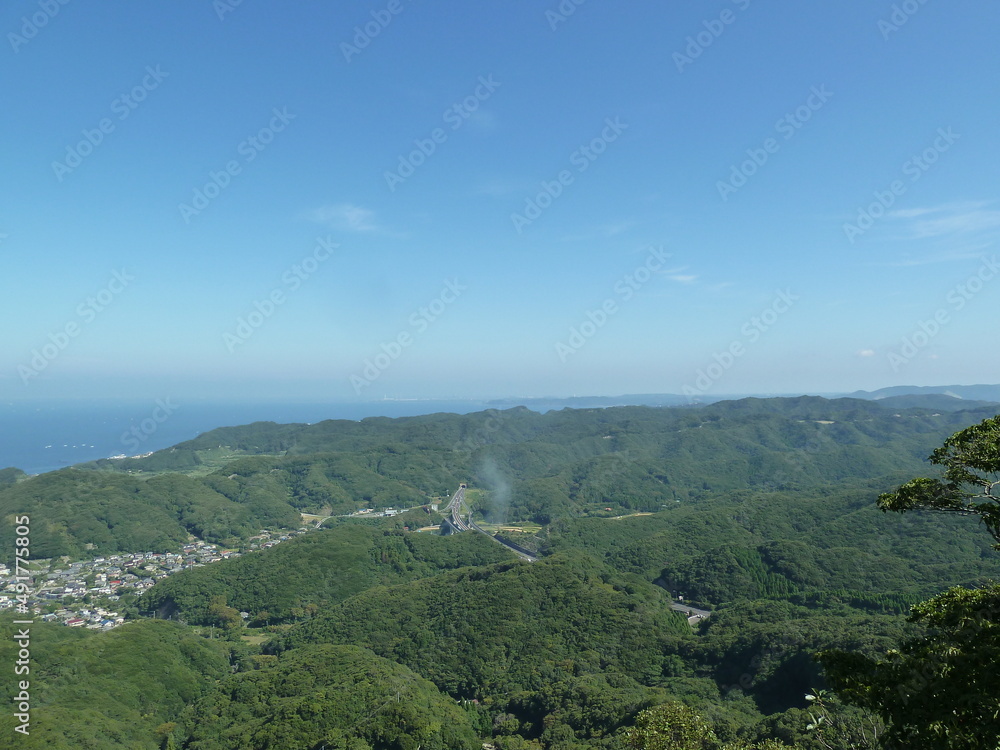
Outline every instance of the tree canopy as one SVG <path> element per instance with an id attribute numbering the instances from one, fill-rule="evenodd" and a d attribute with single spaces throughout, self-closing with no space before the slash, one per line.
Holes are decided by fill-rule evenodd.
<path id="1" fill-rule="evenodd" d="M 905 511 L 915 509 L 978 515 L 991 535 L 1000 543 L 1000 496 L 997 489 L 1000 484 L 1000 416 L 994 417 L 955 433 L 930 455 L 929 461 L 944 468 L 942 479 L 916 478 L 904 484 L 894 491 L 879 496 L 879 506 L 885 511 Z"/>
<path id="2" fill-rule="evenodd" d="M 956 587 L 913 607 L 909 620 L 924 630 L 877 660 L 858 653 L 826 651 L 820 657 L 832 682 L 846 701 L 879 713 L 887 723 L 886 742 L 887 747 L 917 747 L 935 750 L 950 748 L 995 749 L 1000 745 L 1000 684 L 996 681 L 995 666 L 1000 660 L 1000 584 L 993 583 L 975 588 Z M 879 507 L 888 512 L 922 509 L 979 516 L 994 539 L 1000 540 L 1000 505 L 995 491 L 1000 481 L 1000 416 L 954 433 L 928 460 L 945 468 L 941 479 L 917 478 L 878 498 Z"/>

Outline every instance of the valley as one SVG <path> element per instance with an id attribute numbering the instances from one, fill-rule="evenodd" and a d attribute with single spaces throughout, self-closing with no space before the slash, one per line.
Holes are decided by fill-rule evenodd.
<path id="1" fill-rule="evenodd" d="M 141 459 L 97 462 L 31 478 L 16 476 L 0 493 L 0 510 L 31 515 L 32 553 L 64 561 L 38 573 L 31 609 L 36 682 L 33 741 L 68 748 L 85 735 L 94 746 L 217 748 L 310 746 L 337 738 L 347 747 L 477 747 L 485 742 L 497 749 L 619 748 L 642 710 L 681 703 L 706 718 L 725 742 L 775 740 L 809 750 L 827 741 L 807 729 L 808 693 L 829 687 L 817 654 L 839 649 L 870 659 L 923 631 L 905 618 L 912 606 L 955 585 L 981 587 L 1000 575 L 1000 561 L 973 517 L 880 513 L 875 497 L 911 476 L 934 469 L 924 460 L 950 433 L 993 415 L 993 406 L 947 412 L 860 400 L 750 399 L 684 408 L 618 407 L 537 413 L 520 408 L 497 412 L 293 425 L 266 423 L 221 429 Z M 79 710 L 105 672 L 87 653 L 118 653 L 120 680 L 100 709 Z M 154 691 L 140 676 L 143 663 L 171 665 L 171 679 Z M 837 703 L 841 721 L 861 719 L 862 709 Z M 0 625 L 11 628 L 14 616 L 0 614 Z M 310 664 L 309 680 L 291 678 Z M 129 659 L 141 642 L 145 659 Z"/>

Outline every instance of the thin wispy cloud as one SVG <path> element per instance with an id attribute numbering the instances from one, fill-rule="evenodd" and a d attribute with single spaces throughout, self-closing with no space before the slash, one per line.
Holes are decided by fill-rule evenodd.
<path id="1" fill-rule="evenodd" d="M 624 234 L 637 225 L 637 221 L 630 219 L 625 219 L 620 221 L 584 228 L 582 232 L 561 237 L 559 241 L 566 242 L 584 242 L 612 238 Z M 648 246 L 644 246 L 639 250 L 644 252 L 648 251 Z"/>
<path id="2" fill-rule="evenodd" d="M 903 268 L 976 259 L 993 250 L 1000 235 L 1000 209 L 994 208 L 996 201 L 964 201 L 939 205 L 894 210 L 885 214 L 893 230 L 888 240 L 908 243 L 908 249 L 897 258 L 887 261 L 872 261 L 870 265 Z M 925 241 L 926 245 L 913 245 L 919 241 Z M 914 253 L 913 247 L 921 248 Z"/>
<path id="3" fill-rule="evenodd" d="M 906 268 L 934 264 L 980 259 L 995 243 L 986 242 L 975 245 L 948 249 L 943 251 L 917 256 L 905 255 L 901 258 L 892 261 L 872 262 L 868 265 L 895 268 Z"/>
<path id="4" fill-rule="evenodd" d="M 598 231 L 603 233 L 605 237 L 613 237 L 623 233 L 636 226 L 636 222 L 633 220 L 624 220 L 619 222 L 610 224 L 602 225 L 598 227 Z"/>
<path id="5" fill-rule="evenodd" d="M 689 270 L 690 266 L 684 265 L 671 268 L 660 269 L 659 273 L 669 280 L 682 284 L 693 284 L 698 278 L 697 274 L 683 273 Z"/>
<path id="6" fill-rule="evenodd" d="M 972 202 L 947 204 L 935 207 L 922 207 L 892 211 L 888 213 L 889 218 L 907 222 L 906 232 L 909 239 L 921 239 L 982 232 L 1000 228 L 1000 210 L 989 208 L 991 202 Z"/>
<path id="7" fill-rule="evenodd" d="M 935 209 L 917 208 L 912 209 L 903 209 L 889 212 L 889 217 L 901 219 L 912 218 L 930 213 Z"/>
<path id="8" fill-rule="evenodd" d="M 1000 210 L 978 210 L 957 215 L 923 219 L 916 222 L 915 232 L 916 238 L 933 237 L 962 233 L 971 233 L 985 231 L 1000 228 Z"/>
<path id="9" fill-rule="evenodd" d="M 489 111 L 480 109 L 471 115 L 469 119 L 470 124 L 483 131 L 491 132 L 497 129 L 499 125 L 499 121 L 496 115 Z"/>
<path id="10" fill-rule="evenodd" d="M 376 215 L 374 211 L 349 203 L 343 203 L 319 207 L 309 212 L 308 217 L 313 221 L 324 224 L 341 231 L 356 232 L 375 232 L 384 231 L 376 222 Z"/>
<path id="11" fill-rule="evenodd" d="M 735 282 L 726 281 L 711 285 L 707 288 L 713 292 L 721 292 L 725 290 L 735 286 Z"/>
<path id="12" fill-rule="evenodd" d="M 482 183 L 474 188 L 474 193 L 499 198 L 505 198 L 512 195 L 528 194 L 532 189 L 537 189 L 537 184 L 533 184 L 529 181 L 521 181 L 496 179 Z"/>

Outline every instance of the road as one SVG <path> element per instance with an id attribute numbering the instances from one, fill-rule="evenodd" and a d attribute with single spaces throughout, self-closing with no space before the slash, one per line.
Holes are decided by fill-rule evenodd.
<path id="1" fill-rule="evenodd" d="M 537 556 L 531 554 L 526 550 L 515 546 L 491 534 L 480 527 L 471 520 L 471 512 L 469 522 L 464 521 L 461 515 L 462 506 L 465 500 L 465 487 L 460 487 L 453 496 L 445 509 L 451 524 L 457 531 L 468 531 L 473 530 L 483 534 L 489 538 L 513 552 L 520 558 L 529 562 L 537 561 Z"/>
<path id="2" fill-rule="evenodd" d="M 465 486 L 458 489 L 451 499 L 445 510 L 449 515 L 450 521 L 455 528 L 460 531 L 467 531 L 472 529 L 461 517 L 461 509 L 465 499 Z"/>
<path id="3" fill-rule="evenodd" d="M 706 610 L 699 609 L 677 603 L 671 604 L 671 609 L 681 612 L 687 615 L 688 622 L 692 625 L 696 624 L 701 620 L 710 616 L 711 612 Z"/>
<path id="4" fill-rule="evenodd" d="M 471 528 L 485 535 L 496 543 L 500 544 L 516 554 L 520 558 L 528 562 L 535 562 L 538 558 L 527 550 L 516 546 L 509 542 L 497 536 L 492 535 L 488 532 L 480 527 L 470 518 Z"/>

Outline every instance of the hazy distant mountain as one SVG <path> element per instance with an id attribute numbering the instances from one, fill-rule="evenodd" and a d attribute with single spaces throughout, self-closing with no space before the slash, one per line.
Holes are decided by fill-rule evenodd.
<path id="1" fill-rule="evenodd" d="M 873 391 L 857 391 L 846 395 L 853 398 L 877 400 L 900 396 L 935 395 L 944 395 L 955 399 L 984 401 L 993 403 L 1000 402 L 1000 385 L 947 385 L 943 386 L 896 386 L 884 388 Z M 923 404 L 913 403 L 912 406 L 922 406 Z M 970 405 L 963 408 L 974 408 Z"/>
<path id="2" fill-rule="evenodd" d="M 983 408 L 996 405 L 1000 412 L 1000 404 L 994 401 L 975 400 L 958 398 L 947 394 L 928 393 L 926 394 L 917 394 L 892 396 L 876 400 L 879 405 L 893 410 L 900 409 L 923 408 L 940 412 L 949 411 L 959 411 Z"/>
<path id="3" fill-rule="evenodd" d="M 25 479 L 16 469 L 0 473 L 0 517 L 30 516 L 32 558 L 76 557 L 85 563 L 59 571 L 58 585 L 90 587 L 86 607 L 112 606 L 90 583 L 101 573 L 135 579 L 175 571 L 139 598 L 127 591 L 112 607 L 137 622 L 105 632 L 43 621 L 32 625 L 45 692 L 30 748 L 122 747 L 233 750 L 266 747 L 605 750 L 616 746 L 641 709 L 666 700 L 688 700 L 728 730 L 754 740 L 802 723 L 801 697 L 823 677 L 811 653 L 839 648 L 872 655 L 899 646 L 911 605 L 954 585 L 976 586 L 1000 576 L 1000 562 L 975 519 L 929 514 L 884 514 L 874 503 L 878 494 L 929 469 L 925 457 L 949 435 L 1000 411 L 1000 404 L 964 411 L 894 407 L 902 398 L 970 405 L 975 401 L 931 393 L 873 399 L 753 398 L 680 408 L 636 406 L 552 410 L 542 415 L 524 407 L 475 413 L 222 427 L 143 458 L 106 459 Z M 177 571 L 178 563 L 153 555 L 111 563 L 112 554 L 177 550 L 193 536 L 242 549 L 262 529 L 295 529 L 316 519 L 324 525 L 264 550 Z M 471 509 L 539 554 L 529 565 L 481 534 L 430 535 L 442 516 L 434 511 L 462 483 L 468 483 Z M 0 664 L 17 660 L 15 612 L 0 612 Z M 0 559 L 15 559 L 17 525 L 0 523 Z M 713 609 L 695 628 L 672 605 L 682 595 L 686 604 Z M 393 516 L 351 515 L 361 508 L 409 509 Z M 0 680 L 0 701 L 14 702 L 15 687 Z M 0 719 L 10 732 L 14 716 Z"/>
<path id="4" fill-rule="evenodd" d="M 618 396 L 579 396 L 560 398 L 556 397 L 514 398 L 495 399 L 488 402 L 490 408 L 504 409 L 522 405 L 534 411 L 543 412 L 565 408 L 602 408 L 618 406 L 677 406 L 691 404 L 691 399 L 685 396 L 674 394 L 631 394 Z M 709 398 L 707 401 L 722 400 L 723 396 L 717 399 Z"/>
<path id="5" fill-rule="evenodd" d="M 871 391 L 858 391 L 840 394 L 818 394 L 826 398 L 852 398 L 880 401 L 882 406 L 899 409 L 914 408 L 954 411 L 977 408 L 1000 402 L 1000 385 L 947 385 L 943 386 L 893 386 Z M 616 396 L 578 396 L 562 398 L 509 398 L 492 400 L 487 403 L 489 408 L 505 409 L 520 405 L 541 413 L 566 408 L 580 409 L 625 406 L 646 406 L 663 407 L 696 406 L 748 398 L 790 398 L 797 394 L 739 394 L 701 395 L 696 398 L 678 394 L 662 393 L 658 394 L 628 394 Z"/>
<path id="6" fill-rule="evenodd" d="M 742 398 L 756 394 L 699 395 L 695 400 L 690 396 L 665 393 L 667 394 L 628 394 L 616 396 L 578 396 L 561 398 L 555 397 L 523 398 L 509 398 L 490 400 L 487 405 L 491 408 L 504 409 L 522 405 L 534 411 L 543 412 L 567 408 L 581 409 L 590 408 L 603 408 L 621 406 L 651 406 L 656 407 L 687 406 L 695 406 Z"/>
<path id="7" fill-rule="evenodd" d="M 414 508 L 451 494 L 461 481 L 494 489 L 501 500 L 489 508 L 492 519 L 540 524 L 595 513 L 655 512 L 675 504 L 744 491 L 858 486 L 891 474 L 926 472 L 925 457 L 949 435 L 1000 411 L 995 404 L 976 410 L 886 408 L 882 400 L 802 398 L 751 398 L 683 408 L 620 407 L 604 409 L 562 409 L 539 414 L 525 407 L 461 415 L 439 414 L 394 419 L 330 420 L 310 425 L 263 422 L 217 429 L 144 458 L 104 459 L 0 487 L 0 516 L 28 513 L 32 519 L 32 552 L 40 557 L 83 554 L 92 544 L 103 554 L 175 549 L 191 534 L 216 543 L 235 544 L 264 527 L 298 528 L 302 513 L 331 517 L 367 508 Z M 13 525 L 0 525 L 0 554 L 14 552 Z"/>

